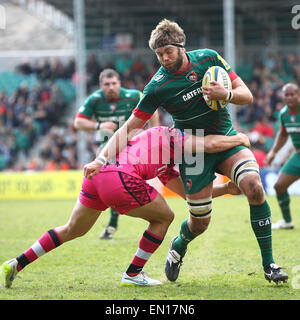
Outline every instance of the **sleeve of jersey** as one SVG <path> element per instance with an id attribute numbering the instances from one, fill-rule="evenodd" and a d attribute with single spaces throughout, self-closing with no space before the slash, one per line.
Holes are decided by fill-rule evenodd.
<path id="1" fill-rule="evenodd" d="M 281 113 L 279 118 L 280 122 L 280 131 L 284 133 L 287 133 L 287 131 L 286 131 L 282 117 Z"/>
<path id="2" fill-rule="evenodd" d="M 83 114 L 79 112 L 76 114 L 76 118 L 83 118 L 89 120 L 90 120 L 92 119 Z"/>
<path id="3" fill-rule="evenodd" d="M 158 177 L 161 182 L 165 185 L 171 180 L 180 176 L 180 174 L 173 166 L 172 168 L 168 168 L 168 170 L 163 174 L 159 176 Z"/>
<path id="4" fill-rule="evenodd" d="M 150 119 L 158 107 L 159 103 L 155 95 L 155 93 L 146 86 L 139 102 L 135 109 L 133 110 L 133 114 L 137 117 L 141 119 L 146 121 Z"/>
<path id="5" fill-rule="evenodd" d="M 282 126 L 280 126 L 280 131 L 284 133 L 287 133 L 286 129 Z"/>
<path id="6" fill-rule="evenodd" d="M 91 97 L 88 97 L 84 102 L 82 106 L 78 109 L 78 111 L 76 115 L 76 117 L 88 119 L 90 120 L 93 116 L 94 111 L 93 110 Z"/>
<path id="7" fill-rule="evenodd" d="M 215 51 L 212 50 L 213 54 L 215 57 L 215 61 L 216 65 L 220 66 L 226 70 L 231 80 L 231 82 L 235 80 L 238 76 L 232 69 L 228 62 Z"/>

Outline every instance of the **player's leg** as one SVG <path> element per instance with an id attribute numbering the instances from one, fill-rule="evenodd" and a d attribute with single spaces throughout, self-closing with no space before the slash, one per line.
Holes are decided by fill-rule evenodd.
<path id="1" fill-rule="evenodd" d="M 114 234 L 117 230 L 119 217 L 119 213 L 115 210 L 111 208 L 110 209 L 110 217 L 109 221 L 107 225 L 99 237 L 100 240 L 111 240 Z"/>
<path id="2" fill-rule="evenodd" d="M 164 199 L 152 186 L 142 179 L 128 173 L 116 171 L 103 172 L 94 178 L 96 186 L 103 202 L 109 207 L 113 208 L 121 214 L 125 214 L 132 217 L 141 218 L 149 222 L 149 226 L 140 240 L 138 249 L 127 271 L 122 276 L 121 284 L 147 286 L 161 284 L 161 282 L 149 278 L 142 270 L 145 264 L 161 243 L 169 226 L 173 219 L 174 215 Z"/>
<path id="3" fill-rule="evenodd" d="M 107 225 L 99 236 L 99 239 L 102 240 L 108 240 L 112 239 L 113 236 L 117 230 L 118 226 L 119 214 L 117 211 L 112 208 L 110 208 L 110 215 L 109 220 Z M 96 154 L 99 155 L 99 154 L 106 143 L 104 143 L 99 146 L 99 147 Z M 104 135 L 102 138 L 104 142 Z"/>
<path id="4" fill-rule="evenodd" d="M 64 225 L 51 229 L 41 236 L 33 245 L 20 255 L 17 257 L 8 261 L 4 262 L 0 268 L 0 287 L 9 288 L 18 272 L 25 268 L 29 264 L 33 262 L 40 257 L 64 243 L 73 239 L 84 235 L 94 224 L 101 212 L 97 210 L 88 208 L 83 205 L 77 200 L 71 216 L 68 222 Z"/>
<path id="5" fill-rule="evenodd" d="M 277 181 L 274 186 L 276 192 L 277 198 L 283 217 L 284 218 L 272 226 L 273 229 L 290 229 L 294 227 L 291 216 L 290 209 L 290 198 L 288 192 L 288 187 L 293 183 L 300 178 L 300 154 L 294 153 L 292 157 L 285 163 L 281 170 Z"/>
<path id="6" fill-rule="evenodd" d="M 182 222 L 181 227 L 179 234 L 177 238 L 173 243 L 174 248 L 180 255 L 184 255 L 187 249 L 187 245 L 197 236 L 204 232 L 207 228 L 209 224 L 211 215 L 212 207 L 212 197 L 213 183 L 211 183 L 200 191 L 196 193 L 186 195 L 190 215 L 187 219 Z"/>
<path id="7" fill-rule="evenodd" d="M 77 200 L 71 216 L 69 220 L 65 225 L 55 228 L 55 230 L 62 242 L 63 243 L 85 235 L 92 227 L 95 223 L 101 213 L 101 211 L 94 209 L 89 208 L 82 204 Z"/>
<path id="8" fill-rule="evenodd" d="M 288 187 L 293 183 L 300 178 L 299 176 L 295 176 L 287 174 L 281 171 L 276 182 L 274 186 L 275 192 L 276 190 L 276 195 L 279 206 L 280 207 L 283 219 L 272 225 L 272 229 L 292 229 L 294 228 L 294 224 L 292 220 L 290 209 L 290 197 L 288 191 Z"/>
<path id="9" fill-rule="evenodd" d="M 265 194 L 259 174 L 259 168 L 252 153 L 249 149 L 244 149 L 232 155 L 219 166 L 219 170 L 226 175 L 240 188 L 247 198 L 250 208 L 250 217 L 251 225 L 259 245 L 262 259 L 262 263 L 265 273 L 265 277 L 276 282 L 287 280 L 287 275 L 280 270 L 282 269 L 274 264 L 272 249 L 271 211 L 268 203 L 266 199 Z"/>
<path id="10" fill-rule="evenodd" d="M 128 268 L 122 277 L 121 282 L 122 285 L 133 285 L 152 286 L 161 284 L 160 281 L 151 279 L 146 273 L 142 271 L 145 265 L 152 255 L 158 248 L 162 242 L 164 238 L 169 226 L 173 220 L 174 215 L 164 199 L 158 192 L 156 196 L 152 202 L 127 212 L 126 215 L 137 218 L 141 218 L 149 222 L 148 228 L 144 232 L 139 242 L 138 248 Z"/>
<path id="11" fill-rule="evenodd" d="M 183 261 L 182 260 L 185 255 L 189 243 L 199 235 L 203 233 L 207 228 L 210 222 L 212 209 L 212 196 L 213 184 L 212 182 L 200 191 L 196 193 L 186 195 L 188 207 L 190 212 L 190 216 L 182 222 L 179 234 L 172 239 L 165 265 L 165 273 L 169 281 L 176 281 L 179 275 L 181 265 Z"/>
<path id="12" fill-rule="evenodd" d="M 212 190 L 213 190 L 213 181 L 215 178 L 215 164 L 218 158 L 219 154 L 204 153 L 199 156 L 193 157 L 186 155 L 182 158 L 183 162 L 179 165 L 180 173 L 184 186 L 189 212 L 190 212 L 189 217 L 182 222 L 178 235 L 173 238 L 168 253 L 165 265 L 165 271 L 167 278 L 171 281 L 176 281 L 179 275 L 180 268 L 182 264 L 182 260 L 187 250 L 188 244 L 200 234 L 206 230 L 210 222 Z"/>

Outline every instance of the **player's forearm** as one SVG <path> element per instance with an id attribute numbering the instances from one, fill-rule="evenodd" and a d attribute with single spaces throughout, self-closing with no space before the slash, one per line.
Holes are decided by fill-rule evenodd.
<path id="1" fill-rule="evenodd" d="M 111 138 L 110 138 L 101 151 L 98 156 L 98 158 L 103 158 L 107 160 L 114 158 L 127 144 L 129 140 L 127 132 L 127 128 L 125 124 L 122 127 L 117 130 Z"/>
<path id="2" fill-rule="evenodd" d="M 242 135 L 238 134 L 238 135 L 231 136 L 213 135 L 209 135 L 204 137 L 204 151 L 208 153 L 215 153 L 224 151 L 240 145 L 244 144 L 245 141 Z"/>
<path id="3" fill-rule="evenodd" d="M 237 77 L 236 79 L 232 81 L 232 97 L 230 101 L 230 103 L 232 103 L 238 105 L 244 105 L 253 103 L 253 97 L 251 92 L 249 89 L 240 77 Z"/>
<path id="4" fill-rule="evenodd" d="M 156 110 L 150 120 L 149 119 L 150 125 L 151 127 L 155 127 L 160 125 L 159 114 L 158 110 Z"/>
<path id="5" fill-rule="evenodd" d="M 288 138 L 288 135 L 283 133 L 281 130 L 277 135 L 275 139 L 275 141 L 270 151 L 271 152 L 273 152 L 275 154 L 284 146 Z"/>
<path id="6" fill-rule="evenodd" d="M 94 121 L 82 118 L 75 118 L 74 123 L 74 127 L 78 130 L 89 131 L 93 131 L 97 130 L 98 126 L 98 123 Z"/>
<path id="7" fill-rule="evenodd" d="M 247 86 L 241 85 L 232 90 L 232 98 L 230 101 L 230 103 L 238 105 L 244 105 L 253 103 L 253 98 L 252 94 L 248 88 Z"/>
<path id="8" fill-rule="evenodd" d="M 140 128 L 142 128 L 145 123 L 145 121 L 138 118 L 132 115 L 124 124 L 124 125 L 117 130 L 109 140 L 103 148 L 97 158 L 101 157 L 108 160 L 114 158 L 123 148 L 127 146 L 127 144 L 134 136 L 140 132 Z"/>
<path id="9" fill-rule="evenodd" d="M 213 187 L 212 198 L 214 198 L 224 195 L 228 193 L 228 189 L 227 184 L 219 184 L 221 185 L 216 185 Z"/>

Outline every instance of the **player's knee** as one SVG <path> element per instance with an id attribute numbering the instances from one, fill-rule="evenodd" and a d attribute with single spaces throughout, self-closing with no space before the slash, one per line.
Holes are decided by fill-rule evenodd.
<path id="1" fill-rule="evenodd" d="M 196 235 L 199 235 L 206 231 L 210 222 L 210 216 L 209 218 L 201 219 L 196 219 L 192 218 L 190 219 L 191 223 L 189 224 L 189 228 L 192 233 Z"/>
<path id="2" fill-rule="evenodd" d="M 263 186 L 259 177 L 253 175 L 248 177 L 245 180 L 242 188 L 244 193 L 248 199 L 250 203 L 261 203 L 264 199 L 265 195 L 264 191 Z"/>
<path id="3" fill-rule="evenodd" d="M 160 224 L 166 227 L 170 227 L 169 226 L 172 222 L 174 220 L 174 216 L 175 216 L 172 210 L 170 209 L 162 211 L 161 211 L 159 215 L 154 217 L 151 217 L 149 220 L 150 223 L 153 223 Z"/>
<path id="4" fill-rule="evenodd" d="M 187 201 L 190 213 L 190 214 L 193 218 L 200 219 L 205 219 L 209 217 L 210 217 L 212 210 L 212 197 L 209 197 L 209 198 L 193 200 L 194 199 L 188 199 Z"/>
<path id="5" fill-rule="evenodd" d="M 80 237 L 86 234 L 87 232 L 88 231 L 83 228 L 78 228 L 78 226 L 74 224 L 69 222 L 64 227 L 64 232 L 66 237 L 70 240 Z"/>
<path id="6" fill-rule="evenodd" d="M 211 214 L 212 210 L 212 199 L 210 196 L 209 198 L 193 200 L 192 199 L 188 199 L 188 203 L 190 214 L 190 218 L 191 222 L 190 226 L 191 232 L 198 235 L 204 232 L 207 228 L 209 224 Z"/>
<path id="7" fill-rule="evenodd" d="M 282 194 L 286 192 L 286 188 L 282 185 L 280 183 L 276 182 L 274 186 L 274 188 L 276 192 L 276 194 Z"/>
<path id="8" fill-rule="evenodd" d="M 165 215 L 164 213 L 164 217 L 163 221 L 168 227 L 171 224 L 174 219 L 175 216 L 173 211 L 172 210 L 168 210 L 168 211 Z"/>
<path id="9" fill-rule="evenodd" d="M 240 159 L 240 160 L 236 162 L 231 171 L 231 179 L 239 188 L 241 183 L 241 182 L 247 180 L 249 176 L 251 177 L 256 176 L 254 177 L 259 177 L 259 166 L 256 161 L 257 160 L 251 159 Z"/>

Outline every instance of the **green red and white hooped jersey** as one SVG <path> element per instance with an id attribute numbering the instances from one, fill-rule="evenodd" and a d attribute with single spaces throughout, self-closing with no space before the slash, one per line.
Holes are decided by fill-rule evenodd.
<path id="1" fill-rule="evenodd" d="M 144 130 L 129 141 L 127 145 L 116 157 L 115 162 L 111 162 L 101 167 L 100 172 L 120 171 L 136 177 L 140 179 L 149 180 L 153 179 L 157 177 L 165 184 L 171 179 L 179 176 L 179 172 L 175 168 L 175 164 L 181 163 L 184 150 L 184 142 L 189 136 L 189 134 L 185 134 L 178 129 L 162 126 L 158 126 Z"/>
<path id="2" fill-rule="evenodd" d="M 132 114 L 132 110 L 136 107 L 142 95 L 139 90 L 127 89 L 120 87 L 120 96 L 118 100 L 113 102 L 107 101 L 104 94 L 103 90 L 99 89 L 90 95 L 79 109 L 75 117 L 80 117 L 90 119 L 94 116 L 97 122 L 105 122 L 109 121 L 119 124 L 126 121 L 130 116 Z"/>
<path id="3" fill-rule="evenodd" d="M 300 106 L 298 107 L 298 111 L 294 113 L 290 113 L 288 106 L 285 106 L 281 109 L 280 114 L 280 119 L 281 129 L 284 133 L 285 132 L 291 136 L 291 139 L 294 146 L 297 151 L 300 151 Z"/>
<path id="4" fill-rule="evenodd" d="M 142 98 L 133 112 L 136 116 L 144 120 L 148 120 L 159 106 L 163 108 L 172 116 L 176 128 L 185 129 L 205 129 L 204 134 L 219 134 L 228 135 L 233 129 L 231 120 L 227 107 L 221 110 L 215 111 L 208 107 L 202 95 L 202 79 L 207 69 L 215 65 L 220 66 L 226 70 L 232 82 L 238 77 L 227 62 L 215 51 L 210 49 L 200 49 L 198 50 L 186 52 L 189 62 L 188 68 L 180 73 L 170 73 L 165 68 L 161 67 L 146 86 L 143 92 Z"/>

